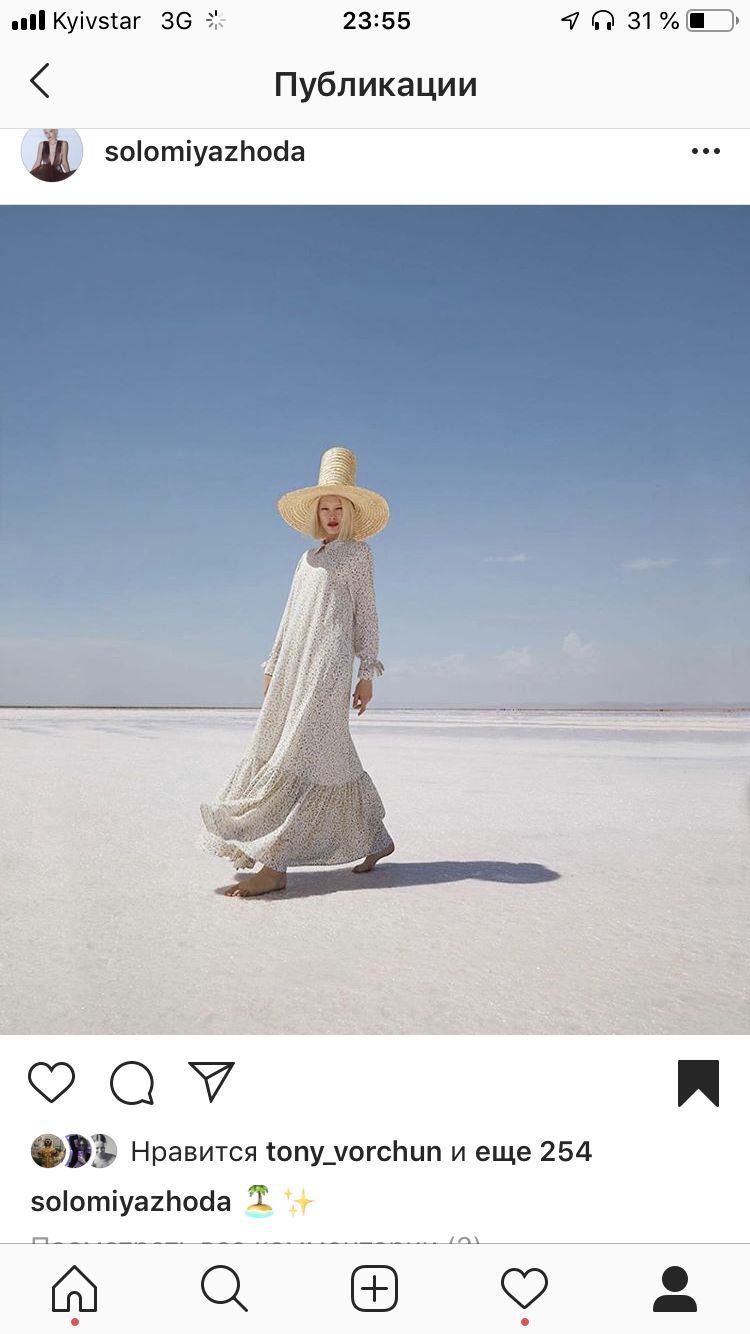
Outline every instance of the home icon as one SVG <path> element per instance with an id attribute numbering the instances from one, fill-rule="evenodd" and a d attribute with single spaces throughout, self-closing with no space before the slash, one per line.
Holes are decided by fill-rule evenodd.
<path id="1" fill-rule="evenodd" d="M 68 1312 L 74 1311 L 91 1313 L 97 1311 L 97 1287 L 75 1264 L 52 1286 L 52 1312 Z"/>

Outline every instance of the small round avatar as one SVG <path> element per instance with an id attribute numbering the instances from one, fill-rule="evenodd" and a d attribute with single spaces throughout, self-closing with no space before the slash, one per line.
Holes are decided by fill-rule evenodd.
<path id="1" fill-rule="evenodd" d="M 34 179 L 47 183 L 59 183 L 72 177 L 76 172 L 82 160 L 83 150 L 80 137 L 75 130 L 47 129 L 36 130 L 32 129 L 25 134 L 21 146 L 21 155 L 25 166 Z"/>
<path id="2" fill-rule="evenodd" d="M 110 1166 L 115 1160 L 117 1156 L 117 1145 L 112 1137 L 103 1133 L 94 1133 L 91 1137 L 94 1153 L 91 1163 L 92 1167 L 101 1169 Z"/>
<path id="3" fill-rule="evenodd" d="M 62 1139 L 53 1134 L 44 1134 L 36 1137 L 32 1143 L 30 1151 L 33 1160 L 37 1166 L 47 1169 L 59 1166 L 65 1159 L 67 1151 Z"/>
<path id="4" fill-rule="evenodd" d="M 86 1166 L 92 1157 L 92 1146 L 90 1141 L 84 1136 L 78 1133 L 72 1133 L 65 1136 L 69 1151 L 65 1166 L 69 1168 L 76 1169 Z"/>

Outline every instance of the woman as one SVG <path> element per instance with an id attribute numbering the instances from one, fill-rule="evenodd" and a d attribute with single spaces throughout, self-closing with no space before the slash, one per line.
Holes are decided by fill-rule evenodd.
<path id="1" fill-rule="evenodd" d="M 292 527 L 321 541 L 319 547 L 306 550 L 298 562 L 271 654 L 264 664 L 264 703 L 248 750 L 213 803 L 200 805 L 204 826 L 198 844 L 246 868 L 259 864 L 259 869 L 240 885 L 229 888 L 226 895 L 243 898 L 285 888 L 289 865 L 338 865 L 366 855 L 353 871 L 367 872 L 395 849 L 383 822 L 384 807 L 372 780 L 362 767 L 349 731 L 348 706 L 354 655 L 360 657 L 360 672 L 352 703 L 361 716 L 373 696 L 372 678 L 385 670 L 378 658 L 378 622 L 374 590 L 372 553 L 365 539 L 385 528 L 390 512 L 384 497 L 355 485 L 356 457 L 350 450 L 334 446 L 322 455 L 318 484 L 284 494 L 277 503 L 281 516 Z"/>
<path id="2" fill-rule="evenodd" d="M 47 129 L 43 131 L 45 139 L 39 143 L 36 159 L 30 173 L 37 178 L 46 181 L 59 181 L 75 173 L 69 166 L 68 155 L 68 140 L 58 140 L 58 129 Z"/>

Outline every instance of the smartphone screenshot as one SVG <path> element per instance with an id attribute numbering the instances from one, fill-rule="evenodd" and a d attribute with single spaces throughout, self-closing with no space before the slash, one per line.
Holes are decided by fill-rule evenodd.
<path id="1" fill-rule="evenodd" d="M 391 11 L 302 2 L 66 10 L 9 2 L 0 19 L 0 1038 L 3 1156 L 0 1227 L 4 1328 L 38 1334 L 314 1329 L 408 1331 L 580 1334 L 744 1330 L 749 1249 L 746 1132 L 750 1103 L 749 716 L 750 131 L 746 95 L 750 16 L 741 9 L 607 9 L 424 0 Z"/>

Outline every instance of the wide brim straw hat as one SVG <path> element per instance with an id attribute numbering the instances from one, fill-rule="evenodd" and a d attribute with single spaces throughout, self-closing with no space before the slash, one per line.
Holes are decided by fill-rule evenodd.
<path id="1" fill-rule="evenodd" d="M 314 504 L 321 495 L 330 494 L 343 496 L 351 500 L 354 510 L 354 536 L 360 540 L 373 536 L 385 527 L 389 519 L 389 507 L 384 497 L 376 492 L 356 485 L 356 472 L 357 462 L 355 454 L 347 448 L 336 446 L 328 449 L 322 454 L 317 485 L 308 486 L 285 493 L 276 503 L 282 518 L 297 531 L 310 535 Z"/>

